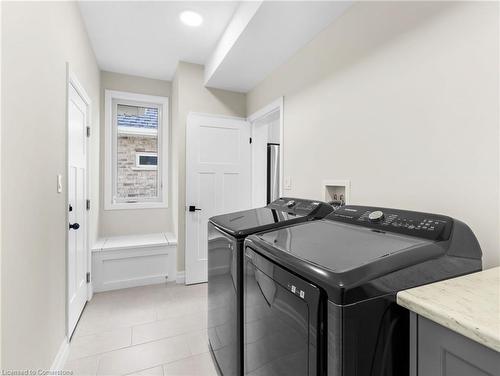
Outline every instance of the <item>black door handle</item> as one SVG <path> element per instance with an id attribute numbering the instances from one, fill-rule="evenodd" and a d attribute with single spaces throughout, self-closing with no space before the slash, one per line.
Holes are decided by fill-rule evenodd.
<path id="1" fill-rule="evenodd" d="M 78 223 L 71 224 L 70 222 L 69 226 L 69 230 L 70 229 L 78 230 L 80 226 Z"/>
<path id="2" fill-rule="evenodd" d="M 201 211 L 201 209 L 197 208 L 195 207 L 197 206 L 191 205 L 188 210 L 189 210 L 189 212 Z"/>

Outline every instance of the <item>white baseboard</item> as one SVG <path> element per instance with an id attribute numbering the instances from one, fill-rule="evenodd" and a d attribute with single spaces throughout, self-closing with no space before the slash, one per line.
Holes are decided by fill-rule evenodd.
<path id="1" fill-rule="evenodd" d="M 130 278 L 123 280 L 116 280 L 103 283 L 99 288 L 94 291 L 96 292 L 101 292 L 129 288 L 133 287 L 146 286 L 165 283 L 166 279 L 164 274 L 159 276 L 153 276 L 134 278 Z"/>
<path id="2" fill-rule="evenodd" d="M 92 299 L 94 294 L 94 290 L 92 281 L 88 284 L 87 291 L 87 301 L 93 300 Z"/>
<path id="3" fill-rule="evenodd" d="M 178 271 L 177 274 L 176 279 L 176 283 L 179 284 L 185 284 L 185 271 Z"/>
<path id="4" fill-rule="evenodd" d="M 69 344 L 67 339 L 66 336 L 63 340 L 51 366 L 50 370 L 55 371 L 63 370 L 69 353 Z"/>

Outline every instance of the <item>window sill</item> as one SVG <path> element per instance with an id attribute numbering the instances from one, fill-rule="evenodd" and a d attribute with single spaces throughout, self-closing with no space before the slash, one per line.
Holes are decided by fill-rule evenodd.
<path id="1" fill-rule="evenodd" d="M 164 209 L 168 208 L 168 204 L 164 202 L 139 202 L 135 203 L 109 203 L 105 204 L 104 210 L 110 211 L 113 210 L 124 210 L 147 209 Z"/>
<path id="2" fill-rule="evenodd" d="M 138 167 L 132 167 L 131 170 L 134 171 L 157 171 L 157 168 Z"/>

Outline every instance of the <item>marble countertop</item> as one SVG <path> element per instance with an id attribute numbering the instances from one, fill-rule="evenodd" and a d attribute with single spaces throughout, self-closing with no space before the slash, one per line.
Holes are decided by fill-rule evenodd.
<path id="1" fill-rule="evenodd" d="M 398 304 L 418 314 L 500 353 L 500 266 L 480 272 L 423 286 L 399 292 L 397 296 Z"/>

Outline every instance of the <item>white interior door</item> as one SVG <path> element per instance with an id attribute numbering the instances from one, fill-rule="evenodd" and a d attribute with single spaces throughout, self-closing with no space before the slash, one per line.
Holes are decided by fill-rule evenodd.
<path id="1" fill-rule="evenodd" d="M 87 300 L 87 283 L 86 274 L 88 269 L 87 264 L 87 223 L 86 219 L 87 175 L 87 146 L 86 129 L 88 122 L 88 105 L 70 83 L 68 97 L 68 199 L 68 217 L 69 221 L 68 232 L 68 253 L 67 257 L 68 277 L 68 336 L 72 334 Z"/>
<path id="2" fill-rule="evenodd" d="M 207 229 L 208 219 L 215 215 L 247 209 L 251 207 L 251 163 L 250 126 L 244 119 L 221 117 L 197 114 L 189 114 L 187 123 L 186 146 L 186 252 L 185 257 L 186 265 L 185 278 L 187 284 L 207 282 Z M 196 211 L 190 211 L 189 206 L 196 207 Z"/>

